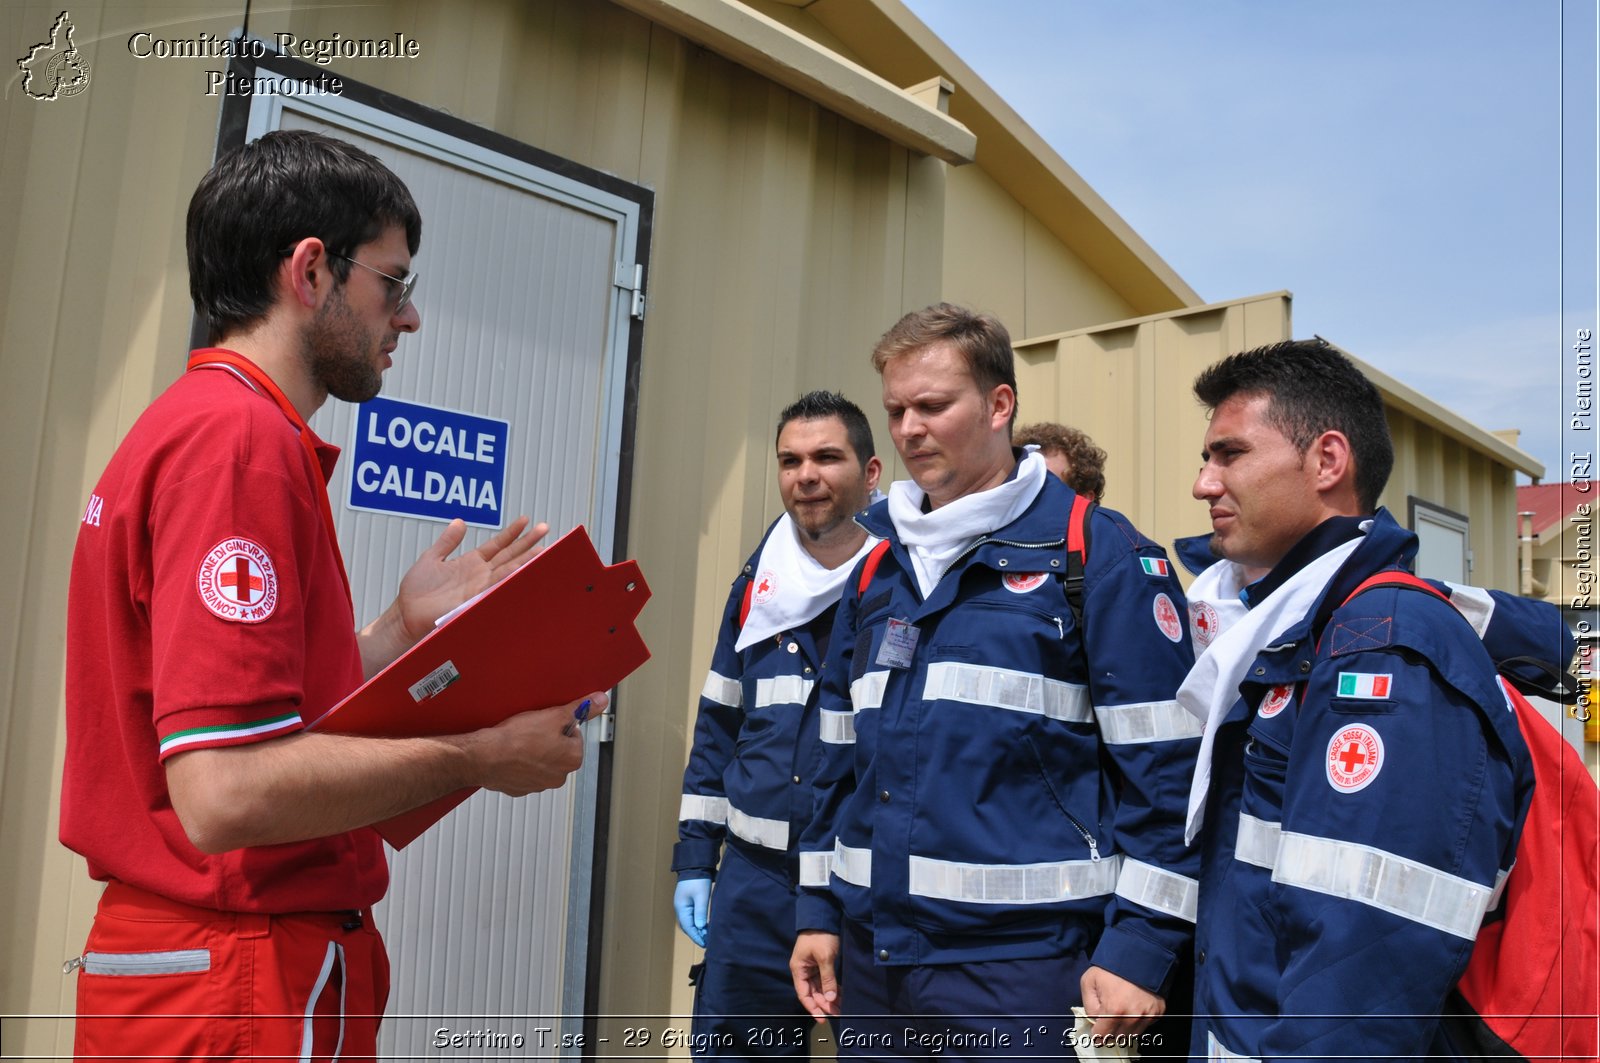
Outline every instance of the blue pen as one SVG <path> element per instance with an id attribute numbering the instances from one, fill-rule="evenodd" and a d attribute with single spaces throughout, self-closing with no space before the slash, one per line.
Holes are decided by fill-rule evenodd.
<path id="1" fill-rule="evenodd" d="M 582 723 L 586 721 L 588 712 L 592 705 L 592 699 L 584 699 L 575 709 L 573 713 L 573 721 L 563 728 L 563 735 L 569 735 L 574 734 Z"/>

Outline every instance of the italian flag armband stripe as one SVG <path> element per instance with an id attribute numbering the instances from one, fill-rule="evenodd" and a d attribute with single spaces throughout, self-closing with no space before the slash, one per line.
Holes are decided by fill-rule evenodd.
<path id="1" fill-rule="evenodd" d="M 258 721 L 198 727 L 177 731 L 161 740 L 159 752 L 162 758 L 178 750 L 196 745 L 217 745 L 244 738 L 255 738 L 297 731 L 303 726 L 299 713 L 287 713 Z"/>

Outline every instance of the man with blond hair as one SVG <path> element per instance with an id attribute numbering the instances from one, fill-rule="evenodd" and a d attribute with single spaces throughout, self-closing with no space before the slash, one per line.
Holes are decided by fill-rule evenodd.
<path id="1" fill-rule="evenodd" d="M 1083 1003 L 1101 1036 L 1133 1037 L 1164 1011 L 1163 991 L 1193 935 L 1197 865 L 1181 838 L 1181 797 L 1192 771 L 1199 727 L 1175 706 L 1174 693 L 1192 661 L 1183 621 L 1185 601 L 1162 550 L 1114 511 L 1099 508 L 1088 519 L 1089 546 L 1078 589 L 1068 576 L 1071 491 L 1049 473 L 1041 456 L 1012 447 L 1017 385 L 1009 334 L 994 317 L 942 303 L 907 315 L 881 339 L 874 353 L 894 444 L 910 475 L 860 519 L 867 532 L 885 539 L 845 587 L 824 673 L 819 716 L 824 753 L 812 820 L 801 840 L 801 886 L 792 969 L 797 993 L 815 1018 L 839 1014 L 839 1054 L 925 1057 L 1071 1054 L 1070 1007 Z"/>

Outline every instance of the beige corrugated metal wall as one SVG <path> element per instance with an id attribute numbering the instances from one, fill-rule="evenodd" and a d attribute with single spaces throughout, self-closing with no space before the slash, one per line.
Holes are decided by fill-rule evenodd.
<path id="1" fill-rule="evenodd" d="M 1206 415 L 1189 388 L 1203 368 L 1232 353 L 1290 338 L 1291 296 L 1279 292 L 1018 342 L 1019 421 L 1056 420 L 1082 428 L 1108 452 L 1106 504 L 1127 514 L 1147 534 L 1162 543 L 1210 530 L 1204 507 L 1190 495 L 1206 428 Z M 1408 523 L 1408 496 L 1467 515 L 1474 565 L 1471 582 L 1484 587 L 1517 590 L 1514 467 L 1402 408 L 1390 380 L 1353 356 L 1384 390 L 1397 465 L 1380 500 L 1403 526 Z"/>

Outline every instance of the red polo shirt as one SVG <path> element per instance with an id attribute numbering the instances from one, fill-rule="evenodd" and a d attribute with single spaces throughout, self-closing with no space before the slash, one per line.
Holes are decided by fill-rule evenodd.
<path id="1" fill-rule="evenodd" d="M 64 844 L 86 857 L 92 877 L 118 880 L 183 903 L 226 911 L 275 913 L 363 908 L 381 897 L 388 883 L 381 840 L 370 828 L 306 842 L 205 854 L 192 847 L 170 803 L 162 761 L 182 750 L 250 743 L 296 732 L 361 683 L 362 668 L 343 566 L 322 499 L 339 449 L 310 436 L 321 468 L 315 468 L 300 436 L 301 424 L 242 374 L 215 368 L 190 370 L 149 406 L 124 439 L 95 488 L 82 518 L 72 566 L 67 635 L 67 743 L 60 835 Z"/>

